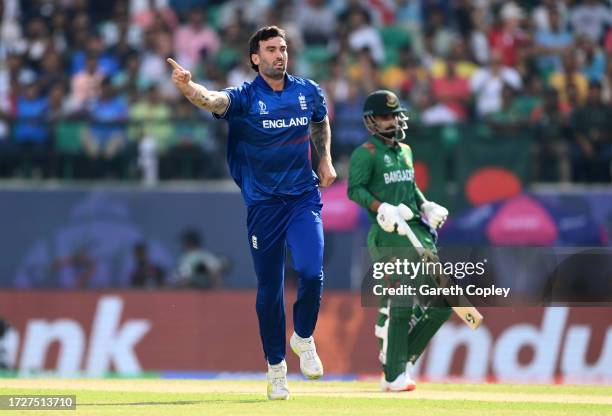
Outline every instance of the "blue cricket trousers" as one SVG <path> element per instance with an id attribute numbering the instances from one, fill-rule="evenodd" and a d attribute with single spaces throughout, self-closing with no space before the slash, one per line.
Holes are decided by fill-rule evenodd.
<path id="1" fill-rule="evenodd" d="M 286 338 L 285 340 L 286 327 L 284 293 L 284 272 L 287 246 L 291 251 L 294 266 L 299 276 L 299 283 L 296 301 L 293 308 L 294 331 L 302 338 L 310 337 L 314 331 L 319 310 L 323 285 L 323 252 L 324 242 L 321 215 L 322 204 L 319 188 L 298 196 L 271 199 L 248 207 L 247 221 L 249 242 L 258 284 L 256 304 L 259 326 L 265 356 L 269 364 L 277 364 L 285 358 Z"/>

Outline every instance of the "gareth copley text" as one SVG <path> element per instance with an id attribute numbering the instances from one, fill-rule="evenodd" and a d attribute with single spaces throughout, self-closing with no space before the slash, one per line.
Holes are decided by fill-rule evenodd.
<path id="1" fill-rule="evenodd" d="M 417 287 L 405 284 L 400 284 L 391 288 L 380 284 L 373 286 L 372 291 L 375 296 L 414 296 L 418 295 L 425 296 L 459 296 L 472 295 L 484 298 L 494 296 L 502 296 L 505 298 L 509 297 L 510 288 L 498 287 L 494 285 L 483 287 L 471 284 L 464 287 L 453 285 L 446 287 L 440 287 L 424 284 Z"/>

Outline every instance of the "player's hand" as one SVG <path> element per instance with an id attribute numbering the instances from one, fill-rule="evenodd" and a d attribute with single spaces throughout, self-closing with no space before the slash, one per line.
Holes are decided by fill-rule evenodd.
<path id="1" fill-rule="evenodd" d="M 401 216 L 405 221 L 409 221 L 414 218 L 414 214 L 410 208 L 406 205 L 402 203 L 398 205 L 398 211 Z"/>
<path id="2" fill-rule="evenodd" d="M 171 65 L 173 69 L 172 74 L 172 80 L 175 85 L 184 93 L 185 93 L 188 87 L 191 80 L 191 73 L 171 58 L 167 58 L 167 62 Z"/>
<path id="3" fill-rule="evenodd" d="M 320 181 L 320 186 L 324 188 L 330 186 L 334 182 L 337 177 L 337 174 L 329 156 L 323 156 L 320 160 L 317 173 Z"/>
<path id="4" fill-rule="evenodd" d="M 430 201 L 426 201 L 421 205 L 421 209 L 430 225 L 435 229 L 441 228 L 448 216 L 448 210 L 442 206 Z"/>
<path id="5" fill-rule="evenodd" d="M 392 233 L 396 231 L 402 235 L 406 235 L 406 229 L 407 225 L 401 215 L 397 206 L 386 203 L 382 203 L 379 207 L 377 211 L 377 221 L 381 228 L 386 232 Z"/>

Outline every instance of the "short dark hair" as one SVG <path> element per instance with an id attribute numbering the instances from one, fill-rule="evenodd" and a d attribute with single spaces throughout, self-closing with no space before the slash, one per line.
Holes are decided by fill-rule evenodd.
<path id="1" fill-rule="evenodd" d="M 250 37 L 249 42 L 249 59 L 251 67 L 254 71 L 259 72 L 258 65 L 255 65 L 251 59 L 251 55 L 258 53 L 260 48 L 259 43 L 260 41 L 264 41 L 276 37 L 280 37 L 286 41 L 286 32 L 278 27 L 273 25 L 274 26 L 266 26 L 259 29 Z"/>

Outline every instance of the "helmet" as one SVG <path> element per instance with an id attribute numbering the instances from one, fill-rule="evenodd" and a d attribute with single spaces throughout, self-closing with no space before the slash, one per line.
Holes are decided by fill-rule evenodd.
<path id="1" fill-rule="evenodd" d="M 408 118 L 406 109 L 402 107 L 397 96 L 393 92 L 386 90 L 378 90 L 368 95 L 365 101 L 363 111 L 363 116 L 366 127 L 372 134 L 384 140 L 403 141 L 406 136 L 405 131 L 407 127 Z M 395 114 L 395 125 L 392 129 L 382 130 L 375 119 L 375 116 L 387 115 L 390 114 Z"/>

